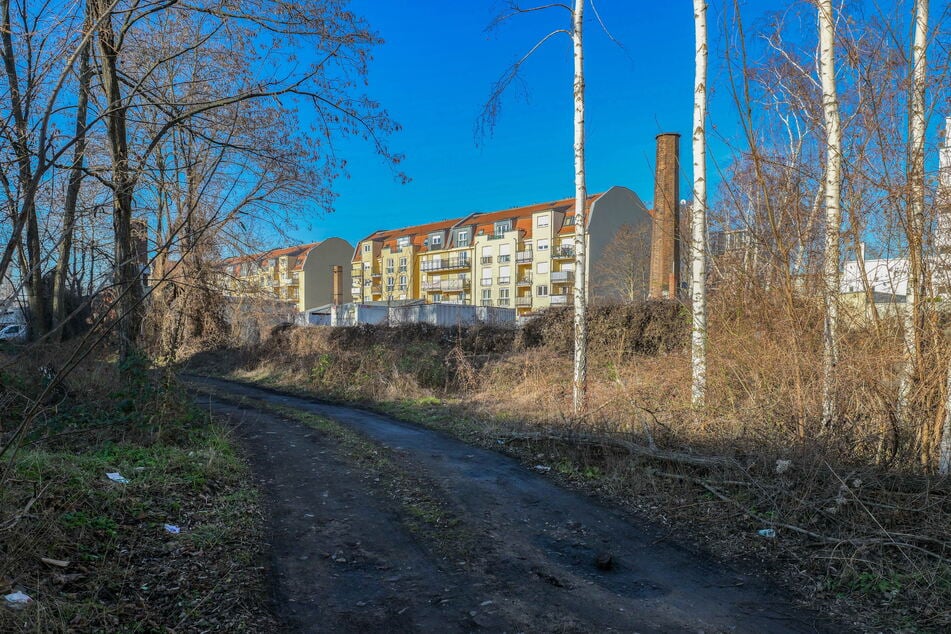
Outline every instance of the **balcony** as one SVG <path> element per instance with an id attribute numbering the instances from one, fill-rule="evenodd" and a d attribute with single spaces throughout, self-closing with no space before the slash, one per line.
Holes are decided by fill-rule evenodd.
<path id="1" fill-rule="evenodd" d="M 492 256 L 485 256 L 481 257 L 481 264 L 485 265 L 487 264 L 491 264 L 493 260 Z"/>
<path id="2" fill-rule="evenodd" d="M 554 283 L 573 283 L 575 278 L 574 271 L 552 271 L 551 274 L 551 281 Z"/>
<path id="3" fill-rule="evenodd" d="M 453 280 L 443 280 L 440 285 L 440 290 L 447 292 L 462 292 L 470 289 L 471 285 L 470 280 L 464 279 L 457 279 Z"/>
<path id="4" fill-rule="evenodd" d="M 517 280 L 516 285 L 520 287 L 531 286 L 532 282 L 532 275 L 530 274 L 520 276 Z"/>
<path id="5" fill-rule="evenodd" d="M 500 284 L 507 284 L 511 283 L 511 277 L 507 276 L 505 277 L 501 277 L 497 278 L 497 283 Z"/>
<path id="6" fill-rule="evenodd" d="M 561 246 L 556 248 L 552 251 L 551 258 L 554 259 L 573 259 L 575 256 L 575 250 L 573 246 Z"/>
<path id="7" fill-rule="evenodd" d="M 499 255 L 498 258 L 498 262 L 501 263 L 507 263 L 511 261 L 511 255 Z"/>
<path id="8" fill-rule="evenodd" d="M 382 289 L 381 285 L 376 284 L 371 286 L 371 293 L 377 295 L 382 294 Z"/>
<path id="9" fill-rule="evenodd" d="M 568 295 L 550 295 L 550 304 L 554 306 L 559 305 L 568 305 Z"/>
<path id="10" fill-rule="evenodd" d="M 529 263 L 533 260 L 533 255 L 532 250 L 525 250 L 523 251 L 518 251 L 516 254 L 516 263 Z"/>
<path id="11" fill-rule="evenodd" d="M 450 270 L 457 269 L 467 269 L 471 267 L 471 260 L 468 258 L 451 258 L 447 260 L 435 260 L 422 262 L 421 267 L 421 271 L 425 272 Z"/>
<path id="12" fill-rule="evenodd" d="M 481 286 L 485 287 L 486 286 L 491 286 L 492 284 L 492 279 L 490 278 L 482 278 L 481 281 Z"/>
<path id="13" fill-rule="evenodd" d="M 530 307 L 532 304 L 532 295 L 522 296 L 516 297 L 515 303 L 517 307 Z"/>
<path id="14" fill-rule="evenodd" d="M 440 290 L 440 280 L 428 280 L 421 283 L 422 290 L 427 291 L 431 291 Z"/>
<path id="15" fill-rule="evenodd" d="M 371 275 L 372 278 L 378 278 L 382 277 L 382 273 L 378 272 L 373 272 Z"/>

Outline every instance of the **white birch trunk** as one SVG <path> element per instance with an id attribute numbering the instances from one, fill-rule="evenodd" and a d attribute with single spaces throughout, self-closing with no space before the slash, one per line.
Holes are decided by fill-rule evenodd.
<path id="1" fill-rule="evenodd" d="M 576 416 L 585 413 L 587 406 L 587 362 L 586 281 L 586 190 L 585 169 L 584 84 L 582 33 L 584 0 L 574 0 L 572 37 L 574 54 L 574 81 L 573 85 L 574 105 L 574 150 L 575 172 L 575 280 L 573 292 L 574 308 L 574 365 L 573 388 L 573 411 Z"/>
<path id="2" fill-rule="evenodd" d="M 947 371 L 946 384 L 946 390 L 944 408 L 944 418 L 939 446 L 938 467 L 939 474 L 944 475 L 951 475 L 951 362 L 949 362 Z"/>
<path id="3" fill-rule="evenodd" d="M 691 293 L 693 321 L 692 326 L 692 404 L 695 409 L 704 408 L 706 392 L 706 340 L 707 336 L 706 309 L 706 207 L 707 203 L 706 186 L 706 145 L 705 141 L 707 62 L 706 0 L 694 0 L 695 36 L 695 70 L 693 150 L 693 203 L 691 211 Z"/>
<path id="4" fill-rule="evenodd" d="M 924 158 L 926 55 L 928 13 L 929 7 L 928 0 L 916 0 L 915 5 L 915 24 L 912 57 L 913 68 L 911 89 L 909 99 L 908 176 L 909 203 L 907 225 L 909 276 L 903 323 L 905 354 L 905 360 L 901 372 L 897 408 L 899 421 L 907 424 L 911 422 L 909 399 L 916 368 L 918 364 L 921 290 L 923 278 L 923 257 L 922 248 L 924 219 Z"/>
<path id="5" fill-rule="evenodd" d="M 825 310 L 823 364 L 822 422 L 824 429 L 830 429 L 836 417 L 836 369 L 838 358 L 838 296 L 840 283 L 839 266 L 840 251 L 839 236 L 841 221 L 841 133 L 835 75 L 834 48 L 835 31 L 831 0 L 818 0 L 818 18 L 820 49 L 820 60 L 819 69 L 822 89 L 824 118 L 826 130 L 827 160 L 824 188 L 824 198 L 826 213 L 826 229 L 823 273 Z"/>

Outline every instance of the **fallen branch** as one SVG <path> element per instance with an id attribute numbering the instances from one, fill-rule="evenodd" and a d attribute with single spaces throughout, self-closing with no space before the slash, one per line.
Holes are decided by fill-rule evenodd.
<path id="1" fill-rule="evenodd" d="M 643 446 L 623 439 L 576 433 L 528 432 L 514 433 L 498 435 L 499 440 L 520 441 L 550 441 L 589 446 L 610 447 L 624 450 L 633 455 L 650 458 L 661 461 L 671 462 L 703 467 L 719 467 L 739 469 L 740 465 L 732 458 L 713 456 L 700 456 L 648 447 Z"/>
<path id="2" fill-rule="evenodd" d="M 942 561 L 948 560 L 945 556 L 922 547 L 910 543 L 896 541 L 894 537 L 902 537 L 908 540 L 939 545 L 944 550 L 951 548 L 949 544 L 929 537 L 900 533 L 893 533 L 885 537 L 839 538 L 823 535 L 795 525 L 779 522 L 765 517 L 751 510 L 704 481 L 700 479 L 678 474 L 649 470 L 652 475 L 673 479 L 690 482 L 703 488 L 719 499 L 736 507 L 746 516 L 768 526 L 785 529 L 806 536 L 823 543 L 841 545 L 846 544 L 857 547 L 873 545 L 890 546 L 915 550 Z"/>

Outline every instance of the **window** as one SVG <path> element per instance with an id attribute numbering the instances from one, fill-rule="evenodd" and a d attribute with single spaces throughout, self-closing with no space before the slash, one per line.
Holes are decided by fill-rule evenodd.
<path id="1" fill-rule="evenodd" d="M 537 219 L 536 223 L 537 227 L 548 227 L 550 222 L 550 216 L 547 214 L 536 217 Z"/>
<path id="2" fill-rule="evenodd" d="M 461 247 L 465 247 L 469 245 L 469 235 L 468 230 L 461 230 L 457 232 L 457 246 Z"/>
<path id="3" fill-rule="evenodd" d="M 499 298 L 501 299 L 505 299 L 507 300 L 510 296 L 510 290 L 506 288 L 502 288 L 499 292 Z"/>
<path id="4" fill-rule="evenodd" d="M 537 262 L 536 265 L 536 272 L 540 274 L 547 274 L 549 271 L 549 262 Z"/>
<path id="5" fill-rule="evenodd" d="M 482 300 L 491 300 L 491 289 L 483 289 L 482 292 Z"/>
<path id="6" fill-rule="evenodd" d="M 539 296 L 548 296 L 548 286 L 546 285 L 540 285 L 536 287 L 536 295 Z"/>
<path id="7" fill-rule="evenodd" d="M 430 246 L 434 248 L 441 247 L 442 243 L 442 236 L 439 234 L 432 234 L 430 237 Z"/>
<path id="8" fill-rule="evenodd" d="M 442 295 L 439 293 L 435 293 L 431 295 L 433 303 L 434 302 L 440 302 L 442 299 Z"/>
<path id="9" fill-rule="evenodd" d="M 392 288 L 394 284 L 394 278 L 392 277 L 388 277 L 386 283 L 388 287 Z"/>
<path id="10" fill-rule="evenodd" d="M 367 253 L 371 252 L 372 248 L 372 244 L 370 243 L 365 243 L 363 246 L 363 253 Z"/>
<path id="11" fill-rule="evenodd" d="M 504 221 L 496 222 L 494 228 L 494 232 L 496 236 L 500 236 L 506 232 L 511 231 L 511 221 L 506 220 Z"/>
<path id="12" fill-rule="evenodd" d="M 540 239 L 536 241 L 536 246 L 537 250 L 541 251 L 545 251 L 549 249 L 550 241 L 547 239 Z"/>
<path id="13" fill-rule="evenodd" d="M 500 245 L 499 252 L 499 257 L 498 259 L 500 263 L 507 262 L 511 260 L 511 244 L 504 244 Z"/>
<path id="14" fill-rule="evenodd" d="M 483 277 L 481 280 L 481 286 L 491 286 L 492 282 L 492 281 L 491 277 Z M 491 271 L 488 271 L 483 274 L 491 274 Z"/>
<path id="15" fill-rule="evenodd" d="M 400 249 L 405 247 L 410 246 L 410 237 L 408 236 L 398 237 L 397 244 Z"/>
<path id="16" fill-rule="evenodd" d="M 482 256 L 483 258 L 492 256 L 492 247 L 490 246 L 483 246 L 482 251 Z"/>
<path id="17" fill-rule="evenodd" d="M 399 279 L 399 283 L 401 287 L 405 288 L 407 284 L 407 276 L 405 275 L 401 275 Z"/>

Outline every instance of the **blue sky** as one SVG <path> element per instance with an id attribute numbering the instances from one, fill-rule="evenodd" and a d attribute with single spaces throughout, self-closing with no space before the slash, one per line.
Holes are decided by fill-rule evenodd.
<path id="1" fill-rule="evenodd" d="M 507 67 L 552 29 L 566 27 L 568 13 L 554 10 L 517 16 L 489 33 L 485 29 L 505 5 L 497 0 L 437 1 L 354 0 L 352 6 L 386 42 L 375 50 L 367 90 L 403 128 L 389 140 L 391 149 L 406 156 L 402 168 L 413 181 L 402 185 L 368 144 L 352 140 L 338 144 L 337 151 L 349 161 L 349 178 L 337 182 L 336 212 L 325 216 L 303 211 L 291 239 L 302 241 L 338 236 L 353 242 L 376 230 L 573 196 L 572 121 L 572 65 L 570 40 L 564 35 L 547 42 L 524 67 L 522 87 L 508 94 L 494 134 L 477 142 L 473 128 L 493 83 Z M 603 22 L 624 48 L 620 48 L 603 32 L 589 6 L 586 17 L 587 131 L 587 168 L 589 192 L 599 192 L 615 184 L 632 188 L 649 206 L 653 195 L 654 135 L 663 132 L 681 133 L 682 197 L 689 197 L 694 41 L 692 3 L 687 0 L 653 3 L 624 0 L 597 0 Z M 720 81 L 720 15 L 711 7 L 711 117 L 717 128 L 710 136 L 712 159 L 725 162 L 728 155 L 716 137 L 736 134 L 725 81 Z M 788 5 L 780 0 L 753 0 L 743 3 L 747 29 L 754 28 L 757 17 Z"/>
<path id="2" fill-rule="evenodd" d="M 402 167 L 413 181 L 403 186 L 368 144 L 350 140 L 337 146 L 348 157 L 350 177 L 337 182 L 338 197 L 333 215 L 302 217 L 293 237 L 303 240 L 337 235 L 354 243 L 374 230 L 573 196 L 572 119 L 572 65 L 570 40 L 564 35 L 548 42 L 524 68 L 522 88 L 508 93 L 494 135 L 477 143 L 473 129 L 494 80 L 539 38 L 566 23 L 568 13 L 558 10 L 519 16 L 490 33 L 485 30 L 503 5 L 492 0 L 459 2 L 358 0 L 351 4 L 387 42 L 375 50 L 367 91 L 384 105 L 403 130 L 389 139 L 392 149 L 407 156 Z M 597 4 L 607 27 L 626 48 L 622 50 L 601 31 L 590 9 L 586 26 L 588 190 L 596 193 L 616 184 L 628 186 L 650 203 L 655 134 L 672 130 L 684 135 L 682 150 L 688 149 L 692 113 L 693 31 L 691 2 L 649 3 L 603 0 Z"/>

